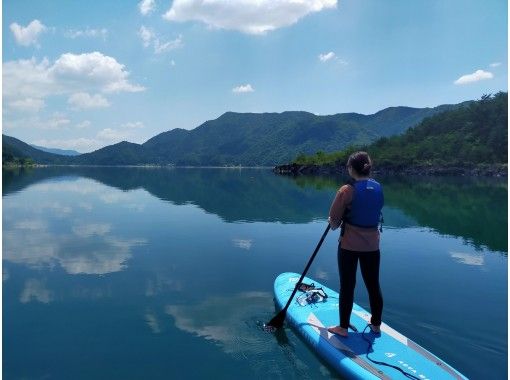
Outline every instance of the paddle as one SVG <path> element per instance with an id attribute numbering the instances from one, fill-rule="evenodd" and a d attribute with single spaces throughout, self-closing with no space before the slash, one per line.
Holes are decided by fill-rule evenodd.
<path id="1" fill-rule="evenodd" d="M 266 327 L 270 327 L 278 329 L 282 327 L 286 316 L 287 310 L 291 302 L 306 274 L 313 261 L 319 250 L 326 236 L 330 229 L 329 223 L 323 234 L 320 240 L 306 266 L 290 297 L 287 303 L 283 309 L 267 323 Z"/>

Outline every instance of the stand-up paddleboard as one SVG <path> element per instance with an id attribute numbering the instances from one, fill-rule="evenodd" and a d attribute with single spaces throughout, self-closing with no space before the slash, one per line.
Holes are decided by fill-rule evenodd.
<path id="1" fill-rule="evenodd" d="M 462 374 L 414 342 L 385 324 L 381 324 L 381 334 L 374 334 L 367 326 L 370 320 L 370 313 L 354 303 L 350 323 L 358 332 L 349 329 L 349 336 L 345 338 L 328 332 L 327 327 L 339 325 L 339 297 L 338 293 L 309 278 L 304 278 L 303 283 L 309 284 L 314 283 L 316 288 L 322 288 L 329 297 L 323 298 L 319 295 L 312 298 L 313 293 L 297 292 L 286 313 L 286 320 L 298 331 L 317 353 L 342 375 L 350 379 L 418 379 L 422 380 L 449 379 L 467 379 Z M 294 273 L 283 273 L 276 278 L 274 286 L 275 298 L 279 308 L 284 308 L 301 275 Z"/>

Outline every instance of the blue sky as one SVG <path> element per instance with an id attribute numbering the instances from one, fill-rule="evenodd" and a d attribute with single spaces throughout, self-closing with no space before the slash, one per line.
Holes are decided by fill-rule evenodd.
<path id="1" fill-rule="evenodd" d="M 3 51 L 3 132 L 32 144 L 87 152 L 124 140 L 140 143 L 159 133 L 175 128 L 191 129 L 226 112 L 282 112 L 288 110 L 302 110 L 320 114 L 351 112 L 370 114 L 390 106 L 428 107 L 480 98 L 482 94 L 508 90 L 507 2 L 502 0 L 387 0 L 229 0 L 190 0 L 96 1 L 92 2 L 3 0 Z"/>

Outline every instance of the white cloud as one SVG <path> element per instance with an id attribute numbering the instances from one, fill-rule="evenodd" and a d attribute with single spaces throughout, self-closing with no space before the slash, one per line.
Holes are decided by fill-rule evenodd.
<path id="1" fill-rule="evenodd" d="M 58 147 L 62 149 L 71 149 L 83 152 L 88 152 L 96 150 L 110 144 L 128 140 L 128 141 L 139 140 L 137 137 L 137 131 L 146 127 L 142 122 L 136 121 L 138 122 L 129 122 L 122 124 L 116 128 L 105 128 L 101 130 L 92 138 L 53 139 L 50 140 L 46 139 L 39 140 L 34 142 L 35 145 L 44 146 L 51 146 Z M 87 128 L 91 125 L 90 121 L 86 120 L 78 124 L 74 127 L 81 129 Z"/>
<path id="2" fill-rule="evenodd" d="M 50 75 L 54 78 L 58 80 L 61 85 L 68 87 L 75 85 L 81 87 L 90 87 L 99 88 L 104 92 L 132 92 L 143 91 L 144 88 L 128 82 L 127 78 L 129 74 L 125 69 L 124 65 L 119 63 L 112 57 L 104 55 L 98 52 L 75 55 L 71 53 L 62 54 L 60 57 L 49 70 Z"/>
<path id="3" fill-rule="evenodd" d="M 43 99 L 49 96 L 62 95 L 68 95 L 79 92 L 99 92 L 103 93 L 122 92 L 136 92 L 145 90 L 143 87 L 130 83 L 128 79 L 129 73 L 124 66 L 111 57 L 98 52 L 78 54 L 64 53 L 52 64 L 46 58 L 39 62 L 34 58 L 27 60 L 8 61 L 3 64 L 3 95 L 7 105 L 13 102 L 27 102 L 27 98 L 38 99 Z"/>
<path id="4" fill-rule="evenodd" d="M 46 58 L 39 62 L 33 58 L 29 60 L 10 61 L 3 63 L 3 94 L 4 98 L 9 99 L 42 98 L 48 95 L 52 92 L 56 92 L 55 80 L 49 76 L 50 63 Z"/>
<path id="5" fill-rule="evenodd" d="M 142 40 L 143 46 L 147 48 L 153 45 L 154 53 L 159 54 L 164 52 L 180 48 L 184 45 L 182 35 L 179 36 L 173 40 L 167 41 L 162 41 L 160 38 L 153 30 L 142 25 L 139 30 L 138 34 Z"/>
<path id="6" fill-rule="evenodd" d="M 325 62 L 330 60 L 336 57 L 334 52 L 329 52 L 327 53 L 321 54 L 319 55 L 319 59 L 321 62 Z"/>
<path id="7" fill-rule="evenodd" d="M 127 140 L 131 134 L 130 133 L 129 131 L 113 129 L 111 128 L 106 128 L 98 132 L 97 137 L 107 142 L 112 142 L 122 140 Z"/>
<path id="8" fill-rule="evenodd" d="M 57 112 L 53 114 L 53 115 L 45 124 L 44 128 L 41 129 L 59 129 L 64 126 L 68 126 L 70 124 L 70 120 L 65 116 L 67 115 Z"/>
<path id="9" fill-rule="evenodd" d="M 138 5 L 140 12 L 142 15 L 146 15 L 150 13 L 154 10 L 155 5 L 155 1 L 153 0 L 141 0 Z"/>
<path id="10" fill-rule="evenodd" d="M 73 139 L 41 139 L 33 142 L 36 145 L 47 147 L 58 147 L 61 149 L 70 149 L 80 151 L 90 151 L 99 148 L 105 144 L 101 142 L 94 139 L 84 138 L 75 138 Z"/>
<path id="11" fill-rule="evenodd" d="M 324 63 L 324 62 L 333 61 L 341 65 L 346 65 L 349 63 L 348 62 L 339 58 L 334 52 L 330 51 L 331 52 L 319 54 L 318 58 L 319 58 L 320 61 Z"/>
<path id="12" fill-rule="evenodd" d="M 176 62 L 173 60 L 170 61 L 170 66 L 172 67 L 176 66 Z"/>
<path id="13" fill-rule="evenodd" d="M 92 108 L 101 108 L 108 107 L 111 105 L 106 98 L 99 94 L 91 95 L 85 92 L 81 92 L 72 94 L 68 100 L 68 103 L 73 107 L 77 109 Z"/>
<path id="14" fill-rule="evenodd" d="M 61 129 L 68 128 L 71 122 L 66 115 L 58 112 L 56 112 L 48 118 L 41 118 L 37 116 L 12 120 L 4 120 L 3 125 L 4 129 L 17 129 L 28 128 L 32 129 L 53 130 L 57 130 Z"/>
<path id="15" fill-rule="evenodd" d="M 13 121 L 8 120 L 4 121 L 4 129 L 20 129 L 27 128 L 32 129 L 53 130 L 64 129 L 68 130 L 75 129 L 82 129 L 90 127 L 91 123 L 90 121 L 86 120 L 73 125 L 71 124 L 71 120 L 64 114 L 56 112 L 50 118 L 41 118 L 37 116 L 17 119 Z M 42 145 L 35 142 L 33 143 L 37 145 Z M 63 140 L 54 140 L 58 142 Z"/>
<path id="16" fill-rule="evenodd" d="M 27 112 L 37 112 L 41 110 L 45 105 L 44 100 L 36 98 L 32 98 L 28 98 L 20 99 L 11 101 L 7 103 L 8 108 L 16 111 Z"/>
<path id="17" fill-rule="evenodd" d="M 32 142 L 36 145 L 48 147 L 58 147 L 61 149 L 69 149 L 76 150 L 80 152 L 90 152 L 111 144 L 126 140 L 133 141 L 143 140 L 137 135 L 137 131 L 145 127 L 142 122 L 129 122 L 119 126 L 118 128 L 105 128 L 101 130 L 92 138 L 87 138 L 83 137 L 66 139 L 42 139 Z M 75 125 L 74 128 L 79 129 L 84 129 L 90 127 L 91 123 L 87 120 L 86 120 Z M 37 123 L 35 127 L 39 127 Z M 34 124 L 28 124 L 32 126 Z"/>
<path id="18" fill-rule="evenodd" d="M 462 85 L 476 82 L 482 80 L 488 79 L 492 79 L 493 77 L 493 73 L 482 70 L 478 70 L 474 72 L 475 73 L 464 75 L 462 76 L 455 81 L 454 84 L 458 85 Z"/>
<path id="19" fill-rule="evenodd" d="M 150 29 L 142 25 L 140 28 L 139 33 L 138 33 L 141 39 L 142 39 L 143 45 L 144 47 L 148 47 L 151 45 L 151 41 L 155 38 L 155 36 L 154 32 Z"/>
<path id="20" fill-rule="evenodd" d="M 490 66 L 491 67 L 499 67 L 501 64 L 501 62 L 493 62 L 495 63 L 491 63 Z"/>
<path id="21" fill-rule="evenodd" d="M 121 125 L 121 128 L 134 129 L 144 128 L 145 127 L 143 123 L 138 121 L 136 122 L 131 122 L 125 123 Z"/>
<path id="22" fill-rule="evenodd" d="M 255 91 L 251 85 L 252 84 L 248 84 L 244 85 L 241 85 L 233 88 L 232 91 L 234 93 L 246 93 L 253 92 Z"/>
<path id="23" fill-rule="evenodd" d="M 39 35 L 43 32 L 47 30 L 47 27 L 42 24 L 39 20 L 34 20 L 25 27 L 15 23 L 10 24 L 10 28 L 13 34 L 15 39 L 18 44 L 24 46 L 37 45 L 37 40 Z"/>
<path id="24" fill-rule="evenodd" d="M 75 125 L 76 129 L 82 129 L 90 127 L 91 123 L 89 120 L 85 120 Z"/>
<path id="25" fill-rule="evenodd" d="M 262 34 L 276 29 L 294 24 L 306 15 L 327 9 L 336 8 L 337 0 L 241 0 L 235 1 L 213 0 L 174 0 L 170 8 L 163 16 L 166 20 L 182 22 L 187 21 L 200 21 L 213 28 L 236 30 L 251 34 Z"/>
<path id="26" fill-rule="evenodd" d="M 68 38 L 75 39 L 81 37 L 88 37 L 95 38 L 100 37 L 104 39 L 106 39 L 108 32 L 109 31 L 105 28 L 97 29 L 91 29 L 87 27 L 85 30 L 79 30 L 71 29 L 65 32 L 64 36 Z"/>
<path id="27" fill-rule="evenodd" d="M 182 37 L 182 35 L 179 35 L 176 39 L 169 41 L 165 42 L 161 42 L 157 37 L 154 41 L 154 51 L 157 55 L 158 54 L 168 51 L 180 48 L 183 46 Z"/>

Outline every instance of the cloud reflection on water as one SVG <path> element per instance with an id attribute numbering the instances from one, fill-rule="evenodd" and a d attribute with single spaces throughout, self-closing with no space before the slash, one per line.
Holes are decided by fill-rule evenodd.
<path id="1" fill-rule="evenodd" d="M 157 275 L 156 279 L 148 279 L 146 283 L 145 292 L 145 297 L 153 297 L 161 293 L 166 292 L 179 292 L 183 290 L 183 286 L 181 281 L 169 278 L 163 276 Z"/>
<path id="2" fill-rule="evenodd" d="M 72 227 L 72 231 L 79 237 L 85 238 L 90 237 L 94 235 L 103 236 L 110 232 L 111 228 L 111 224 L 103 223 L 90 223 L 84 224 L 76 225 Z"/>
<path id="3" fill-rule="evenodd" d="M 299 379 L 309 379 L 310 367 L 311 363 L 303 359 L 303 355 L 297 355 L 295 351 L 295 342 L 290 342 L 283 328 L 277 335 L 263 331 L 262 323 L 272 317 L 274 310 L 273 295 L 267 292 L 243 292 L 232 295 L 211 297 L 198 304 L 188 305 L 167 305 L 165 310 L 168 315 L 172 316 L 175 322 L 175 326 L 181 330 L 213 342 L 224 352 L 248 363 L 254 373 L 260 374 L 260 378 L 284 378 L 284 374 L 295 373 Z M 332 373 L 325 369 L 323 374 L 327 377 L 331 377 Z M 274 344 L 276 339 L 279 344 Z"/>
<path id="4" fill-rule="evenodd" d="M 246 250 L 250 250 L 253 244 L 253 240 L 251 239 L 233 239 L 232 241 L 234 246 L 241 249 Z"/>
<path id="5" fill-rule="evenodd" d="M 20 296 L 20 303 L 28 303 L 34 301 L 47 304 L 54 300 L 54 296 L 53 292 L 46 288 L 45 284 L 43 281 L 36 279 L 28 279 L 25 283 L 24 288 Z"/>
<path id="6" fill-rule="evenodd" d="M 267 337 L 261 334 L 259 330 L 249 325 L 254 316 L 260 314 L 260 310 L 272 310 L 272 295 L 265 292 L 246 292 L 227 297 L 218 296 L 209 298 L 199 304 L 191 305 L 166 305 L 165 312 L 174 318 L 176 327 L 184 331 L 215 342 L 227 353 L 239 355 L 254 354 L 260 354 L 272 350 L 272 345 L 266 343 Z"/>
<path id="7" fill-rule="evenodd" d="M 475 254 L 471 254 L 459 252 L 449 252 L 452 258 L 456 260 L 457 262 L 468 265 L 475 266 L 483 266 L 485 261 L 483 256 Z"/>
<path id="8" fill-rule="evenodd" d="M 158 334 L 162 332 L 159 321 L 155 314 L 152 312 L 148 311 L 145 315 L 145 320 L 147 324 L 151 330 L 154 334 Z"/>
<path id="9" fill-rule="evenodd" d="M 24 231 L 19 229 L 4 230 L 3 241 L 3 259 L 12 263 L 22 264 L 34 269 L 50 269 L 59 264 L 68 274 L 105 274 L 120 271 L 125 268 L 127 260 L 132 257 L 132 249 L 136 246 L 146 243 L 145 239 L 124 239 L 112 236 L 84 235 L 80 237 L 73 234 L 54 234 L 47 231 L 39 231 L 28 234 Z"/>
<path id="10" fill-rule="evenodd" d="M 44 221 L 40 220 L 21 220 L 17 222 L 16 222 L 14 226 L 17 230 L 18 229 L 33 231 L 42 230 L 46 229 L 47 225 Z"/>
<path id="11" fill-rule="evenodd" d="M 112 233 L 117 221 L 102 213 L 90 214 L 97 204 L 104 205 L 103 198 L 121 200 L 130 200 L 129 206 L 133 203 L 130 194 L 104 186 L 88 179 L 69 177 L 51 182 L 36 183 L 25 191 L 4 201 L 8 211 L 4 208 L 3 221 L 3 261 L 24 265 L 36 270 L 51 269 L 60 266 L 69 274 L 88 274 L 101 275 L 120 271 L 125 269 L 135 247 L 147 243 L 146 239 L 130 235 L 128 239 Z M 93 217 L 107 219 L 99 221 L 90 219 Z"/>

